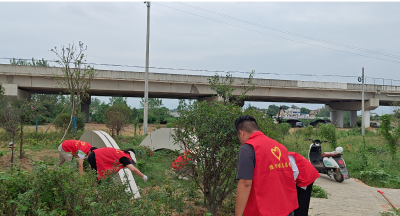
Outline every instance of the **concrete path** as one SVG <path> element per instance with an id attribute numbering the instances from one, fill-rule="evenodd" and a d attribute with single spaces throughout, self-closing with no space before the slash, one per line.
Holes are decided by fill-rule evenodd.
<path id="1" fill-rule="evenodd" d="M 382 188 L 384 189 L 370 187 L 355 179 L 348 179 L 341 183 L 339 183 L 325 175 L 321 175 L 321 177 L 316 180 L 314 184 L 321 186 L 324 190 L 328 192 L 328 199 L 315 198 L 311 198 L 309 214 L 311 216 L 380 216 L 380 213 L 390 209 L 390 205 L 377 190 L 381 190 L 398 209 L 400 206 L 400 189 L 390 189 Z"/>

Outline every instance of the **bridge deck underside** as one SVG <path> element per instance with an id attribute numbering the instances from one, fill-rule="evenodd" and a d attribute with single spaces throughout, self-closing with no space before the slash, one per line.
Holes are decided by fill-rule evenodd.
<path id="1" fill-rule="evenodd" d="M 269 95 L 259 96 L 249 95 L 246 99 L 246 101 L 269 102 L 296 103 L 305 103 L 324 104 L 328 104 L 332 102 L 350 102 L 359 101 L 361 100 L 349 99 L 344 100 L 340 98 L 319 98 L 301 97 L 288 95 L 282 96 L 284 95 L 267 96 Z M 160 98 L 183 99 L 195 99 L 207 97 L 211 97 L 211 94 L 191 93 L 169 92 L 149 92 L 149 97 L 154 98 Z M 90 95 L 95 96 L 108 96 L 131 97 L 143 97 L 145 92 L 141 91 L 132 91 L 110 90 L 96 90 L 92 89 L 87 91 Z M 55 88 L 45 88 L 29 87 L 19 88 L 33 93 L 48 94 L 56 94 L 65 93 L 63 89 Z M 390 106 L 392 101 L 379 100 L 379 106 Z"/>

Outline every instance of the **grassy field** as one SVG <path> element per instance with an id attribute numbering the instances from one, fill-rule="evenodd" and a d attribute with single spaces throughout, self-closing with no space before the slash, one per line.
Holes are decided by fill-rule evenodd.
<path id="1" fill-rule="evenodd" d="M 171 162 L 180 154 L 173 151 L 164 150 L 153 152 L 150 157 L 149 150 L 139 145 L 145 137 L 140 135 L 132 136 L 125 135 L 115 138 L 121 149 L 132 148 L 142 151 L 142 155 L 137 154 L 138 163 L 136 166 L 150 178 L 146 183 L 140 177 L 134 176 L 136 182 L 141 191 L 142 199 L 129 201 L 131 205 L 137 206 L 131 211 L 141 212 L 140 208 L 153 209 L 148 215 L 203 215 L 207 213 L 203 205 L 202 193 L 193 186 L 190 181 L 178 179 L 171 167 Z M 363 141 L 358 128 L 348 130 L 337 130 L 338 145 L 344 148 L 343 157 L 346 162 L 351 177 L 360 179 L 368 185 L 379 187 L 400 188 L 400 176 L 397 169 L 399 165 L 399 152 L 396 157 L 391 157 L 382 137 L 375 132 L 367 131 L 365 138 L 365 149 L 362 148 Z M 26 131 L 24 145 L 24 158 L 19 160 L 19 144 L 15 150 L 17 167 L 28 172 L 35 173 L 35 177 L 28 178 L 39 178 L 45 174 L 41 172 L 49 173 L 45 170 L 53 169 L 54 165 L 58 160 L 58 153 L 57 149 L 62 133 L 53 130 L 44 135 L 42 131 L 37 135 L 33 132 Z M 298 152 L 307 158 L 310 141 L 304 141 L 303 129 L 296 129 L 284 138 L 283 144 L 291 151 Z M 8 140 L 3 131 L 0 131 L 0 181 L 2 181 L 1 173 L 7 170 L 10 164 L 11 152 L 8 146 Z M 233 213 L 235 202 L 235 193 L 225 200 L 219 215 L 229 215 Z M 48 207 L 58 215 L 63 215 L 62 212 L 75 212 L 70 209 L 62 207 Z M 77 173 L 76 165 L 65 165 L 60 172 L 70 172 Z M 33 161 L 47 167 L 40 172 L 33 165 Z M 333 151 L 328 143 L 323 143 L 322 147 L 323 151 Z M 318 188 L 316 197 L 325 197 L 322 190 Z M 314 130 L 311 138 L 315 139 L 319 137 L 318 130 Z M 91 173 L 89 168 L 86 163 L 86 173 Z M 95 176 L 90 176 L 86 182 L 90 182 Z M 104 189 L 99 188 L 97 193 L 101 194 Z M 112 212 L 117 210 L 104 209 L 103 211 Z M 15 196 L 14 203 L 21 199 Z M 21 193 L 27 193 L 20 189 L 15 189 Z M 81 178 L 77 175 L 75 177 L 77 182 Z M 24 182 L 23 178 L 17 182 Z M 46 210 L 46 215 L 51 210 Z M 68 138 L 74 138 L 70 134 Z M 87 197 L 81 199 L 93 199 Z M 17 179 L 27 174 L 21 175 Z"/>
<path id="2" fill-rule="evenodd" d="M 342 130 L 336 130 L 336 135 L 338 140 L 337 145 L 343 147 L 343 157 L 345 161 L 351 177 L 359 179 L 368 185 L 373 187 L 400 188 L 400 175 L 398 169 L 400 162 L 400 155 L 398 151 L 394 158 L 390 154 L 386 143 L 381 135 L 374 131 L 366 130 L 365 141 L 365 146 L 363 150 L 363 138 L 360 134 L 360 128 L 356 129 Z M 298 152 L 308 159 L 308 153 L 311 141 L 304 141 L 305 138 L 302 133 L 293 131 L 290 135 L 285 138 L 284 145 L 289 149 L 287 150 Z M 330 152 L 335 150 L 331 148 L 329 143 L 322 143 L 322 152 Z M 314 129 L 312 139 L 316 139 L 320 137 L 317 129 Z M 299 129 L 300 131 L 305 129 Z"/>

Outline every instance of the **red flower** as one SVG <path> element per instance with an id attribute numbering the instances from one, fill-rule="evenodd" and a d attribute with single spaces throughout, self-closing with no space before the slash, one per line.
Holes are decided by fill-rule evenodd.
<path id="1" fill-rule="evenodd" d="M 151 156 L 154 154 L 150 153 L 150 157 Z"/>

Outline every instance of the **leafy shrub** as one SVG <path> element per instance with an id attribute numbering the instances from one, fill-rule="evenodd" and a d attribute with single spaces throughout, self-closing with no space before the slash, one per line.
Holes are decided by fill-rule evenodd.
<path id="1" fill-rule="evenodd" d="M 330 124 L 325 125 L 320 123 L 319 126 L 320 135 L 325 139 L 326 139 L 331 142 L 330 145 L 333 150 L 336 149 L 337 145 L 336 129 L 334 125 Z"/>
<path id="2" fill-rule="evenodd" d="M 324 189 L 317 185 L 313 185 L 311 195 L 311 197 L 318 198 L 323 198 L 328 199 L 327 193 Z"/>
<path id="3" fill-rule="evenodd" d="M 279 124 L 280 126 L 280 132 L 283 136 L 284 134 L 284 136 L 289 134 L 289 129 L 290 131 L 291 125 L 288 123 L 283 123 Z"/>
<path id="4" fill-rule="evenodd" d="M 384 169 L 380 169 L 374 168 L 375 169 L 364 171 L 360 171 L 360 180 L 364 181 L 373 182 L 376 184 L 384 184 L 388 187 L 399 188 L 400 182 L 400 174 L 394 175 L 387 173 Z"/>
<path id="5" fill-rule="evenodd" d="M 306 127 L 303 132 L 304 137 L 308 139 L 311 138 L 312 138 L 313 134 L 313 127 L 314 126 L 310 125 Z"/>
<path id="6" fill-rule="evenodd" d="M 152 188 L 140 199 L 131 199 L 133 194 L 125 192 L 127 186 L 120 183 L 117 175 L 113 175 L 103 180 L 98 185 L 96 174 L 92 171 L 81 176 L 75 166 L 71 163 L 67 163 L 60 167 L 48 166 L 42 163 L 36 163 L 31 172 L 26 172 L 15 168 L 13 173 L 9 172 L 0 172 L 0 215 L 161 215 L 175 211 L 182 212 L 186 207 L 185 201 L 186 193 L 182 193 L 182 185 L 173 185 L 168 178 L 164 180 L 166 185 L 156 188 Z"/>
<path id="7" fill-rule="evenodd" d="M 104 116 L 106 120 L 106 126 L 111 129 L 112 136 L 114 136 L 114 130 L 116 133 L 118 137 L 120 132 L 120 131 L 124 129 L 131 119 L 131 114 L 132 114 L 131 110 L 128 106 L 120 104 L 114 104 L 112 107 L 108 108 L 104 114 Z"/>
<path id="8" fill-rule="evenodd" d="M 388 210 L 391 212 L 381 212 L 381 216 L 400 216 L 400 210 L 397 211 L 393 209 Z"/>
<path id="9" fill-rule="evenodd" d="M 71 113 L 62 113 L 54 123 L 55 127 L 59 130 L 65 131 L 67 128 L 71 120 Z M 80 130 L 82 130 L 83 131 L 85 127 L 85 114 L 80 112 L 77 117 L 77 131 Z M 73 128 L 73 124 L 72 121 L 68 131 L 71 132 L 72 132 Z"/>
<path id="10" fill-rule="evenodd" d="M 396 130 L 392 130 L 392 124 L 391 126 L 392 120 L 392 116 L 388 114 L 384 114 L 386 115 L 381 116 L 382 121 L 378 130 L 381 135 L 382 133 L 382 135 L 386 141 L 391 153 L 391 154 L 393 158 L 396 154 L 397 148 L 399 143 L 400 135 L 400 126 L 398 126 L 394 129 Z"/>
<path id="11" fill-rule="evenodd" d="M 170 123 L 167 123 L 165 127 L 168 128 L 173 128 L 173 123 L 169 122 Z"/>

